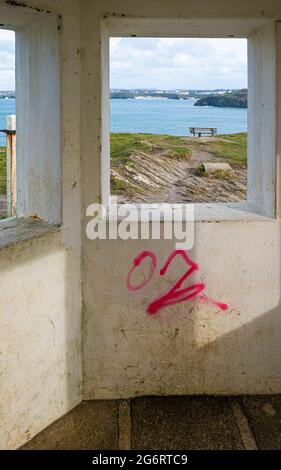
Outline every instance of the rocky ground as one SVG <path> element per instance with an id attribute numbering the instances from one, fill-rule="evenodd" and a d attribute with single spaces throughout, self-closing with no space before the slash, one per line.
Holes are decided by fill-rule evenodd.
<path id="1" fill-rule="evenodd" d="M 112 194 L 119 196 L 120 203 L 151 203 L 168 202 L 172 203 L 195 202 L 238 202 L 246 199 L 247 187 L 246 135 L 240 134 L 233 136 L 222 136 L 211 138 L 179 138 L 133 134 L 126 150 L 126 158 L 122 159 L 122 149 L 118 149 L 118 159 L 113 152 L 111 170 Z M 233 171 L 229 174 L 219 174 L 208 177 L 197 170 L 205 162 L 226 162 L 230 164 Z M 121 135 L 116 134 L 113 139 L 117 138 Z"/>

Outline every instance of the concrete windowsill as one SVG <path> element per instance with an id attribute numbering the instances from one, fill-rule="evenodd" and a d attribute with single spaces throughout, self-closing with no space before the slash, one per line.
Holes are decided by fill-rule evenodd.
<path id="1" fill-rule="evenodd" d="M 7 247 L 17 244 L 19 242 L 36 238 L 40 237 L 48 233 L 54 232 L 59 229 L 59 225 L 52 225 L 37 219 L 25 218 L 18 219 L 16 218 L 11 218 L 0 222 L 0 250 Z"/>
<path id="2" fill-rule="evenodd" d="M 194 222 L 216 222 L 239 221 L 244 221 L 248 222 L 255 221 L 272 221 L 276 218 L 263 213 L 259 208 L 252 204 L 247 202 L 243 202 L 239 203 L 196 203 L 193 205 L 194 209 Z M 174 220 L 178 211 L 181 215 L 181 209 L 187 205 L 185 204 L 172 204 L 172 213 L 170 210 L 166 211 L 165 209 L 159 214 L 159 208 L 161 204 L 136 204 L 133 206 L 137 209 L 135 218 L 131 214 L 131 220 L 135 220 L 141 223 L 150 220 L 151 214 L 153 214 L 153 221 L 166 221 Z M 106 218 L 109 222 L 116 219 L 116 208 L 118 212 L 121 207 L 124 211 L 127 205 L 130 208 L 130 204 L 118 205 L 112 211 L 106 214 Z M 118 221 L 124 220 L 127 215 L 121 216 L 118 213 L 117 217 Z M 183 214 L 183 221 L 190 220 L 190 213 L 188 213 L 188 219 L 185 218 L 184 211 Z"/>

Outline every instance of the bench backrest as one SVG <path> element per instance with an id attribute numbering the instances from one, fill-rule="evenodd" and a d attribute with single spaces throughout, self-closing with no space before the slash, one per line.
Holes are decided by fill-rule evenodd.
<path id="1" fill-rule="evenodd" d="M 193 131 L 197 132 L 197 131 L 201 132 L 199 131 L 204 131 L 217 132 L 217 128 L 204 128 L 194 127 L 190 127 L 190 130 Z"/>

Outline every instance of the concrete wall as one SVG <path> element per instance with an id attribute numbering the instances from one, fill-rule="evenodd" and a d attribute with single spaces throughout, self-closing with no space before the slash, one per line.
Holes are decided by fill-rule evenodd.
<path id="1" fill-rule="evenodd" d="M 157 317 L 146 316 L 147 304 L 170 288 L 185 266 L 179 263 L 163 280 L 156 276 L 153 283 L 145 290 L 135 294 L 127 292 L 126 279 L 135 257 L 144 250 L 153 250 L 162 266 L 174 247 L 171 242 L 113 241 L 90 242 L 85 236 L 86 208 L 101 198 L 101 34 L 100 21 L 105 16 L 171 18 L 199 17 L 230 18 L 281 18 L 281 6 L 278 0 L 225 1 L 193 0 L 156 1 L 108 0 L 29 0 L 27 4 L 50 10 L 62 17 L 61 42 L 62 127 L 61 132 L 62 166 L 62 226 L 59 230 L 30 241 L 23 241 L 0 251 L 1 333 L 0 448 L 16 448 L 77 404 L 82 398 L 80 266 L 83 275 L 84 389 L 83 398 L 115 398 L 149 394 L 209 393 L 281 393 L 280 225 L 279 219 L 259 219 L 198 221 L 196 225 L 195 246 L 189 256 L 201 266 L 196 278 L 206 282 L 208 296 L 226 302 L 230 307 L 226 313 L 208 304 L 187 303 L 172 307 Z M 278 190 L 277 207 L 280 214 L 279 187 L 280 174 L 278 170 Z M 82 229 L 82 263 L 80 248 L 81 225 Z M 279 161 L 280 137 L 279 132 L 277 157 Z M 14 12 L 28 7 L 16 6 Z M 80 13 L 81 17 L 81 44 L 80 39 Z"/>
<path id="2" fill-rule="evenodd" d="M 0 290 L 1 294 L 0 323 L 0 449 L 12 449 L 20 446 L 52 422 L 74 407 L 81 401 L 81 288 L 80 279 L 80 266 L 81 262 L 80 249 L 80 141 L 79 122 L 80 100 L 80 66 L 79 49 L 80 45 L 79 2 L 74 0 L 34 0 L 26 3 L 50 10 L 56 14 L 62 15 L 62 28 L 60 36 L 61 58 L 61 143 L 63 191 L 62 202 L 62 226 L 59 230 L 30 241 L 23 241 L 0 251 Z M 11 7 L 15 19 L 29 7 Z M 42 115 L 37 115 L 38 127 L 44 112 L 42 108 Z M 5 1 L 1 1 L 0 6 L 5 5 Z"/>
<path id="3" fill-rule="evenodd" d="M 280 345 L 281 325 L 280 288 L 280 224 L 278 219 L 261 220 L 250 217 L 243 220 L 224 220 L 220 216 L 210 221 L 197 221 L 195 233 L 195 246 L 189 256 L 201 266 L 194 279 L 205 280 L 207 296 L 224 301 L 230 306 L 227 312 L 223 312 L 211 305 L 189 302 L 168 308 L 156 317 L 149 317 L 145 311 L 151 301 L 167 292 L 184 268 L 180 261 L 175 261 L 164 280 L 158 275 L 145 290 L 135 293 L 127 292 L 126 279 L 136 256 L 145 250 L 153 251 L 158 257 L 160 269 L 174 248 L 173 244 L 166 241 L 106 241 L 92 242 L 86 239 L 83 231 L 83 294 L 85 310 L 84 347 L 84 399 L 115 398 L 155 394 L 197 394 L 281 393 L 281 349 Z M 81 36 L 82 46 L 82 168 L 83 212 L 90 203 L 99 201 L 101 197 L 101 138 L 102 134 L 101 115 L 101 20 L 105 18 L 155 18 L 155 32 L 158 18 L 281 18 L 281 3 L 275 0 L 221 1 L 199 0 L 151 1 L 135 2 L 127 0 L 114 1 L 106 0 L 93 2 L 85 0 L 83 4 Z M 277 163 L 279 168 L 280 137 L 278 133 Z M 280 207 L 279 189 L 277 195 L 277 211 Z M 277 101 L 279 110 L 280 94 L 278 90 Z M 139 271 L 147 272 L 143 266 Z"/>

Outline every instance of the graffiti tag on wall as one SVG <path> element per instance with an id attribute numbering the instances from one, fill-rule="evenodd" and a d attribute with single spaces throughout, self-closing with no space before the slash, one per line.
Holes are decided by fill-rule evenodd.
<path id="1" fill-rule="evenodd" d="M 147 309 L 147 313 L 152 316 L 155 315 L 162 310 L 174 305 L 191 301 L 212 305 L 222 311 L 228 310 L 229 306 L 226 304 L 211 298 L 204 294 L 206 286 L 203 282 L 196 283 L 187 287 L 183 287 L 184 282 L 190 278 L 193 274 L 199 270 L 199 266 L 191 260 L 186 251 L 178 250 L 173 251 L 160 271 L 160 276 L 164 277 L 172 264 L 177 257 L 181 257 L 187 265 L 187 270 L 174 284 L 172 288 L 164 295 L 153 300 L 149 305 Z M 133 262 L 133 266 L 127 277 L 127 287 L 129 291 L 134 292 L 142 290 L 152 281 L 157 269 L 157 256 L 152 252 L 148 251 L 144 251 L 137 256 Z M 134 274 L 141 266 L 144 260 L 149 260 L 150 267 L 146 279 L 136 286 L 132 281 Z"/>

